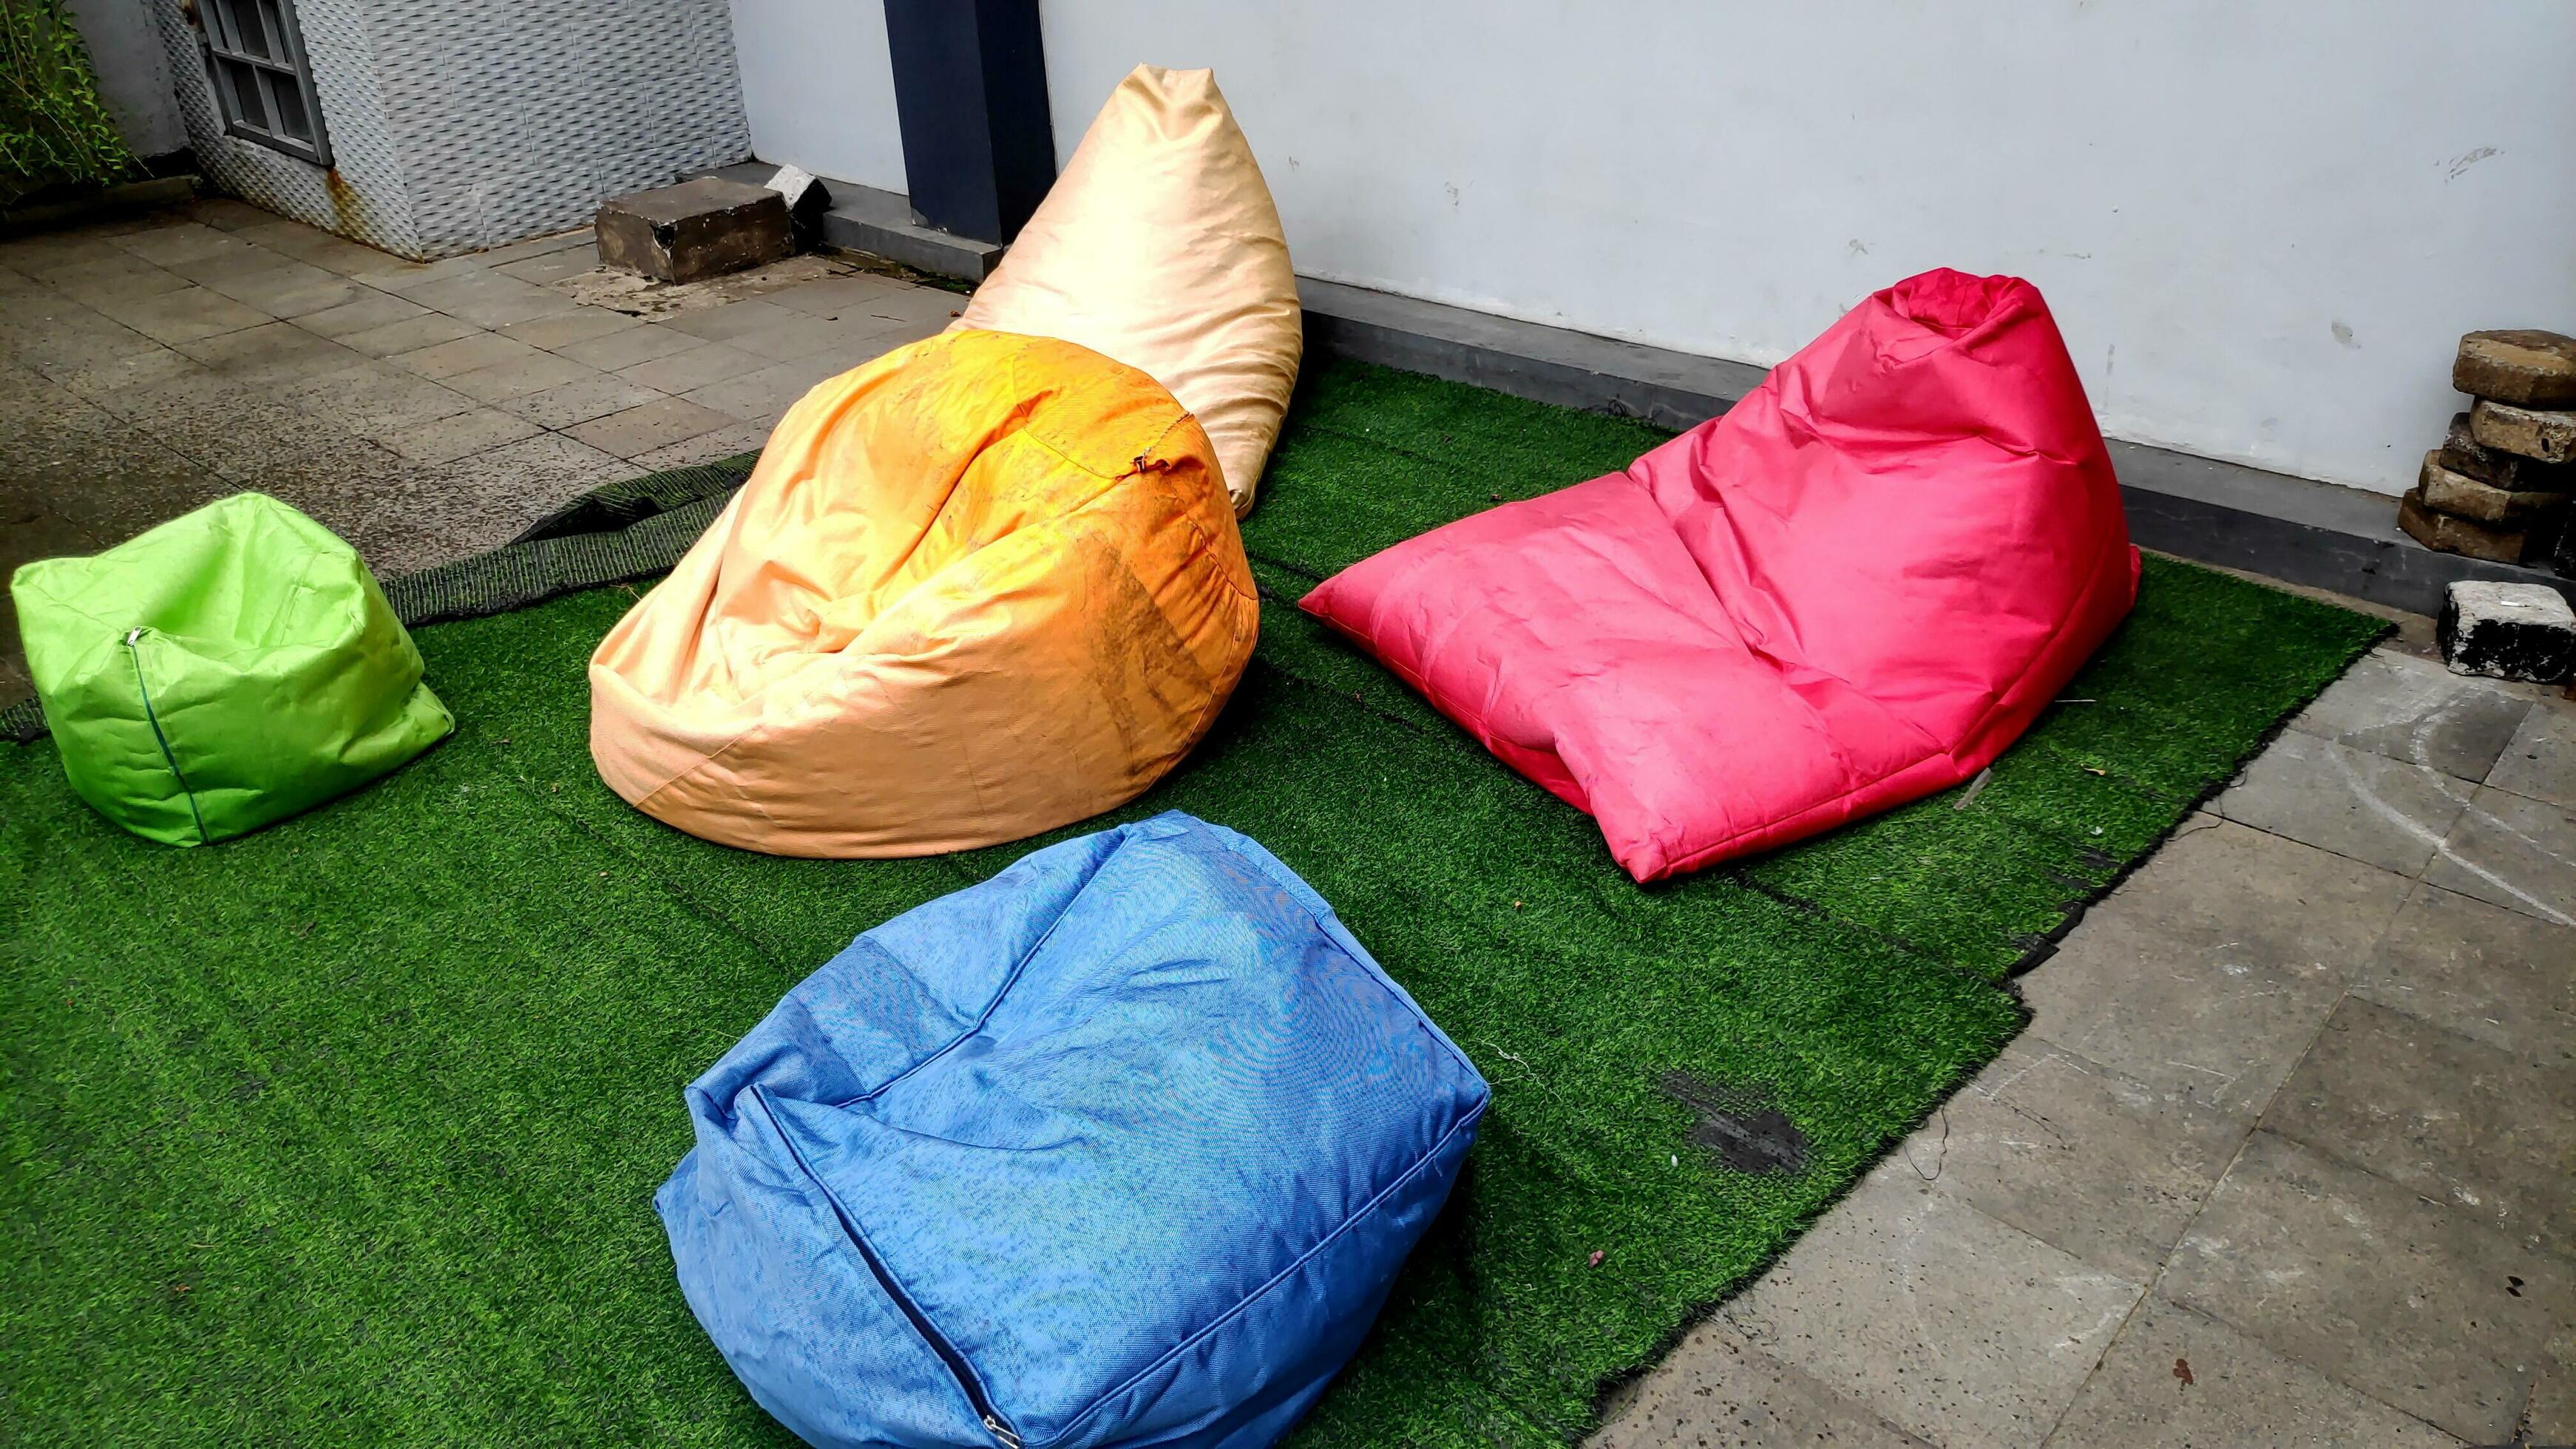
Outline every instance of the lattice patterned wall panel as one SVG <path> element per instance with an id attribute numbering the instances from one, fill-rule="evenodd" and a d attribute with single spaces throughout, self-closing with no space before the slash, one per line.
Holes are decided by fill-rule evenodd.
<path id="1" fill-rule="evenodd" d="M 335 164 L 330 172 L 272 149 L 226 136 L 197 32 L 187 13 L 186 0 L 158 0 L 155 6 L 180 108 L 202 170 L 224 188 L 270 210 L 406 256 L 422 255 L 410 198 L 380 95 L 378 61 L 370 36 L 368 0 L 298 0 L 299 22 Z"/>
<path id="2" fill-rule="evenodd" d="M 228 188 L 268 208 L 411 256 L 432 257 L 485 248 L 586 223 L 606 196 L 676 181 L 687 172 L 739 161 L 751 153 L 725 0 L 296 0 L 337 167 L 336 180 L 308 164 L 223 136 L 195 33 L 181 14 L 182 0 L 158 0 L 190 130 L 208 173 Z"/>

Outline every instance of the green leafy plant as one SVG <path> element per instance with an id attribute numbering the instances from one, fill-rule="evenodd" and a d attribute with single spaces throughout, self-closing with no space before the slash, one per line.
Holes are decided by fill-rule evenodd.
<path id="1" fill-rule="evenodd" d="M 30 195 L 69 186 L 108 184 L 136 173 L 141 169 L 100 100 L 93 66 L 79 34 L 66 15 L 61 0 L 0 0 L 0 205 L 12 204 Z"/>

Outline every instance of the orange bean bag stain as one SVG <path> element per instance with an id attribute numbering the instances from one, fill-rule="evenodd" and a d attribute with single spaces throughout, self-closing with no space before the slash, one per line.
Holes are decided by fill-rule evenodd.
<path id="1" fill-rule="evenodd" d="M 921 341 L 815 387 L 779 422 L 751 479 L 678 567 L 611 630 L 591 659 L 593 757 L 606 783 L 648 815 L 709 840 L 765 852 L 812 857 L 917 856 L 1018 839 L 1119 806 L 1152 785 L 1198 741 L 1240 677 L 1256 640 L 1258 599 L 1217 462 L 1201 426 L 1147 374 L 1064 341 L 970 330 Z"/>

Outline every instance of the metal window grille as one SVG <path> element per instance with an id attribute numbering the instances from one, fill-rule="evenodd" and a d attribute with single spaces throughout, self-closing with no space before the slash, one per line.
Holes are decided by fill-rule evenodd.
<path id="1" fill-rule="evenodd" d="M 328 141 L 291 0 L 196 0 L 210 73 L 228 133 L 320 165 L 331 164 Z"/>

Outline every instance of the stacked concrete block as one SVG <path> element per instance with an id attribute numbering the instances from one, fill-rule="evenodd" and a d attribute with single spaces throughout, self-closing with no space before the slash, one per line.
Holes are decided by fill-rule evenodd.
<path id="1" fill-rule="evenodd" d="M 2567 545 L 2571 500 L 2576 500 L 2576 338 L 2536 329 L 2472 332 L 2461 339 L 2453 371 L 2453 385 L 2475 399 L 2470 411 L 2455 416 L 2443 446 L 2425 455 L 2417 486 L 2400 502 L 2399 525 L 2428 547 L 2502 563 L 2537 563 L 2575 558 Z"/>

